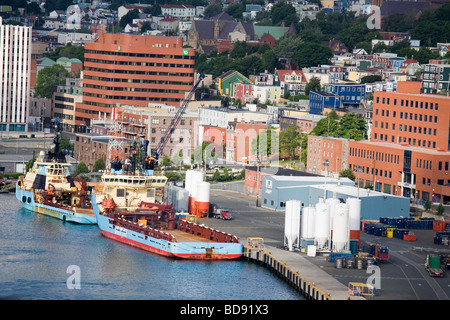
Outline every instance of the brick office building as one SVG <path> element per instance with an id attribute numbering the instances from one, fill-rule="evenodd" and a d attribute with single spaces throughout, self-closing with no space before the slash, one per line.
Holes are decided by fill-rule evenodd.
<path id="1" fill-rule="evenodd" d="M 150 103 L 167 103 L 168 105 L 179 106 L 183 100 L 187 91 L 191 90 L 194 80 L 194 73 L 195 53 L 193 49 L 183 48 L 182 38 L 117 34 L 100 34 L 98 40 L 85 45 L 84 81 L 83 88 L 83 102 L 77 106 L 75 123 L 78 127 L 78 131 L 82 131 L 84 126 L 90 125 L 90 119 L 98 118 L 99 114 L 105 114 L 109 118 L 112 110 L 117 104 L 146 106 Z"/>
<path id="2" fill-rule="evenodd" d="M 406 197 L 413 199 L 420 199 L 446 203 L 450 203 L 450 179 L 449 175 L 450 165 L 450 98 L 440 95 L 420 94 L 420 83 L 404 82 L 399 82 L 397 92 L 376 92 L 374 96 L 374 103 L 371 141 L 358 141 L 348 140 L 348 148 L 342 148 L 339 152 L 338 143 L 331 144 L 336 138 L 329 138 L 321 137 L 323 143 L 332 145 L 336 148 L 318 150 L 318 146 L 314 152 L 312 140 L 308 142 L 308 172 L 312 172 L 309 162 L 309 158 L 315 156 L 314 161 L 320 165 L 328 153 L 331 160 L 331 151 L 334 157 L 346 158 L 348 162 L 348 168 L 352 168 L 361 187 L 370 186 L 374 190 Z M 333 161 L 329 161 L 329 170 L 336 173 L 333 169 Z M 347 169 L 343 164 L 338 170 Z M 315 136 L 311 139 L 320 139 Z M 324 169 L 322 165 L 322 174 Z"/>

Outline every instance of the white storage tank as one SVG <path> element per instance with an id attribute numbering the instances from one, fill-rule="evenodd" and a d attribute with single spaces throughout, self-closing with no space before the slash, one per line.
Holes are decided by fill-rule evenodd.
<path id="1" fill-rule="evenodd" d="M 332 240 L 333 244 L 333 251 L 340 252 L 346 248 L 348 244 L 349 240 L 349 205 L 341 203 L 335 206 L 334 217 L 333 219 L 334 223 Z"/>
<path id="2" fill-rule="evenodd" d="M 284 245 L 290 250 L 288 251 L 293 251 L 294 247 L 300 247 L 300 223 L 301 221 L 300 216 L 301 206 L 301 202 L 297 200 L 290 200 L 286 201 L 285 220 L 285 224 Z"/>
<path id="3" fill-rule="evenodd" d="M 196 215 L 199 216 L 203 216 L 201 217 L 207 216 L 209 212 L 210 192 L 210 182 L 200 181 L 196 183 L 195 201 Z"/>
<path id="4" fill-rule="evenodd" d="M 315 233 L 314 238 L 318 248 L 321 249 L 325 248 L 328 241 L 330 237 L 330 219 L 329 215 L 328 204 L 324 203 L 316 203 L 315 220 Z"/>
<path id="5" fill-rule="evenodd" d="M 333 227 L 333 223 L 335 206 L 340 203 L 340 200 L 335 198 L 330 198 L 326 199 L 326 202 L 329 206 L 330 225 L 330 229 L 332 233 Z"/>
<path id="6" fill-rule="evenodd" d="M 304 239 L 314 239 L 315 235 L 315 214 L 316 210 L 315 207 L 309 207 L 307 219 L 307 231 L 305 235 Z"/>
<path id="7" fill-rule="evenodd" d="M 350 235 L 350 239 L 360 239 L 360 232 L 361 210 L 361 200 L 356 198 L 349 198 L 345 201 L 349 206 L 349 216 L 350 224 L 349 222 Z"/>

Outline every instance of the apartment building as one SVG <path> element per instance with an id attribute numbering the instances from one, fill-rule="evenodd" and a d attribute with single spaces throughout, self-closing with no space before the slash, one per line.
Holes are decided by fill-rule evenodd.
<path id="1" fill-rule="evenodd" d="M 31 53 L 32 28 L 23 26 L 3 25 L 2 20 L 0 16 L 0 120 L 0 132 L 23 132 L 28 130 L 28 112 L 30 100 L 30 87 Z"/>
<path id="2" fill-rule="evenodd" d="M 77 125 L 89 125 L 91 119 L 97 118 L 100 113 L 110 116 L 112 109 L 119 105 L 128 105 L 145 106 L 149 103 L 163 103 L 175 106 L 179 106 L 185 97 L 185 93 L 191 90 L 194 82 L 194 73 L 195 53 L 193 49 L 183 48 L 183 39 L 178 37 L 142 36 L 123 34 L 100 34 L 97 41 L 85 44 L 85 53 L 83 95 L 83 102 L 77 106 L 75 121 Z"/>

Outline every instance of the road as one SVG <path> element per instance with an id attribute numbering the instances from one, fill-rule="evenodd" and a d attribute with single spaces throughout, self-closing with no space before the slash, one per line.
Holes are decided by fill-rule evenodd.
<path id="1" fill-rule="evenodd" d="M 450 300 L 450 270 L 444 270 L 444 278 L 434 278 L 429 276 L 424 266 L 426 254 L 431 251 L 450 255 L 450 249 L 433 243 L 434 231 L 430 230 L 412 230 L 416 235 L 418 241 L 410 242 L 394 238 L 378 237 L 361 232 L 361 241 L 370 241 L 379 243 L 388 247 L 390 255 L 389 261 L 378 264 L 380 272 L 380 295 L 368 299 L 381 300 Z M 199 219 L 197 223 L 203 223 L 216 229 L 234 234 L 240 238 L 244 244 L 247 237 L 262 237 L 268 245 L 282 247 L 284 234 L 284 212 L 255 207 L 255 197 L 243 195 L 238 193 L 219 190 L 211 190 L 210 202 L 217 204 L 221 208 L 229 208 L 234 216 L 233 220 L 224 220 L 211 218 L 207 219 Z M 322 269 L 346 285 L 350 282 L 366 282 L 371 275 L 366 270 L 350 269 L 338 269 L 323 256 L 308 257 L 316 266 Z"/>

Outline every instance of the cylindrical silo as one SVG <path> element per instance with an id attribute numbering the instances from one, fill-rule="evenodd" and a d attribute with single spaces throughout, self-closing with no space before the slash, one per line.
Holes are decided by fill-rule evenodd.
<path id="1" fill-rule="evenodd" d="M 315 216 L 316 208 L 314 207 L 309 207 L 307 222 L 307 232 L 305 236 L 305 239 L 314 239 L 315 235 Z"/>
<path id="2" fill-rule="evenodd" d="M 349 239 L 348 240 L 349 232 L 349 205 L 341 203 L 335 206 L 333 222 L 334 222 L 332 239 L 333 245 L 333 250 L 336 252 L 340 252 L 345 249 L 348 243 Z"/>
<path id="3" fill-rule="evenodd" d="M 350 227 L 349 225 L 350 233 L 350 239 L 360 239 L 360 231 L 361 209 L 361 200 L 356 198 L 349 198 L 345 201 L 349 206 L 349 213 Z"/>
<path id="4" fill-rule="evenodd" d="M 325 200 L 327 201 L 326 202 L 329 206 L 330 225 L 331 234 L 332 236 L 333 227 L 333 223 L 335 206 L 340 203 L 340 200 L 335 198 L 329 198 Z"/>
<path id="5" fill-rule="evenodd" d="M 286 247 L 288 247 L 289 251 L 293 251 L 293 247 L 299 247 L 300 237 L 300 218 L 301 202 L 297 200 L 290 200 L 286 201 L 285 222 L 285 226 L 284 243 Z"/>
<path id="6" fill-rule="evenodd" d="M 196 205 L 196 196 L 198 192 L 197 189 L 197 184 L 198 182 L 202 182 L 204 179 L 204 173 L 200 171 L 194 170 L 190 170 L 189 182 L 189 186 L 188 188 L 190 196 L 189 201 L 189 213 L 192 214 L 197 214 Z"/>
<path id="7" fill-rule="evenodd" d="M 302 239 L 306 239 L 308 234 L 308 222 L 310 207 L 305 207 L 302 209 L 301 218 L 301 237 Z"/>
<path id="8" fill-rule="evenodd" d="M 176 209 L 175 207 L 176 212 L 188 212 L 188 202 L 189 194 L 187 190 L 179 187 L 174 187 L 176 191 L 175 200 L 176 198 Z"/>
<path id="9" fill-rule="evenodd" d="M 210 192 L 210 182 L 200 181 L 196 183 L 196 188 L 195 201 L 196 215 L 199 217 L 207 217 L 209 212 Z"/>
<path id="10" fill-rule="evenodd" d="M 314 234 L 315 241 L 319 249 L 325 248 L 326 244 L 330 237 L 330 219 L 329 215 L 328 204 L 324 203 L 316 203 L 315 222 L 315 236 Z"/>

